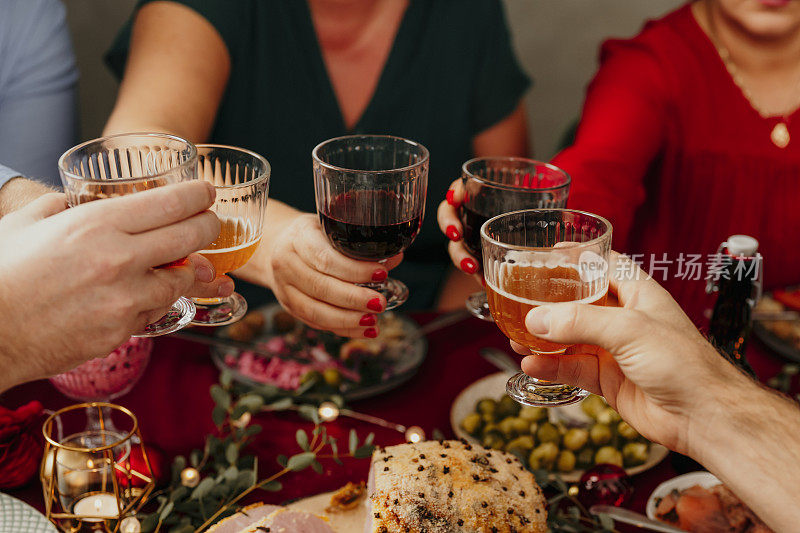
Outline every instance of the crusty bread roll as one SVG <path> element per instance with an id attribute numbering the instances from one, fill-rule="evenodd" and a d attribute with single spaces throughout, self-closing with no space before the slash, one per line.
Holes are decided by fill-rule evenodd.
<path id="1" fill-rule="evenodd" d="M 437 532 L 494 533 L 542 533 L 547 532 L 545 500 L 532 474 L 526 470 L 515 456 L 462 441 L 426 441 L 419 443 L 409 443 L 377 450 L 373 455 L 368 486 L 368 513 L 366 531 L 376 533 Z"/>

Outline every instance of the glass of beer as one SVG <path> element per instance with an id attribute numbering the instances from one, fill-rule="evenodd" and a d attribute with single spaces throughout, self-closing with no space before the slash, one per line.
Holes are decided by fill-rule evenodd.
<path id="1" fill-rule="evenodd" d="M 121 196 L 197 178 L 197 153 L 194 145 L 186 140 L 172 135 L 152 133 L 133 133 L 109 136 L 85 142 L 68 150 L 59 159 L 58 166 L 68 203 L 71 207 L 90 201 Z M 156 322 L 148 325 L 134 337 L 150 337 L 168 334 L 184 327 L 191 321 L 195 313 L 195 305 L 186 298 L 180 298 L 163 317 Z"/>
<path id="2" fill-rule="evenodd" d="M 487 221 L 481 229 L 484 274 L 490 310 L 496 324 L 508 338 L 530 349 L 535 356 L 563 356 L 569 346 L 540 339 L 528 331 L 524 323 L 528 312 L 539 305 L 561 302 L 576 302 L 584 304 L 605 305 L 609 283 L 609 256 L 611 248 L 612 226 L 606 219 L 586 212 L 562 209 L 533 209 L 502 214 Z M 520 372 L 509 379 L 506 389 L 509 396 L 522 404 L 544 407 L 574 403 L 586 397 L 589 393 L 579 388 L 537 379 Z"/>
<path id="3" fill-rule="evenodd" d="M 488 219 L 503 213 L 525 209 L 542 208 L 564 208 L 567 201 L 571 180 L 566 172 L 550 164 L 525 158 L 513 157 L 482 157 L 469 160 L 462 165 L 461 181 L 464 188 L 464 199 L 459 209 L 459 213 L 463 228 L 463 242 L 468 251 L 482 264 L 480 228 Z M 467 308 L 475 317 L 492 322 L 486 292 L 480 291 L 470 295 L 465 303 Z"/>
<path id="4" fill-rule="evenodd" d="M 216 198 L 211 210 L 216 213 L 221 223 L 221 232 L 210 247 L 199 252 L 213 264 L 218 275 L 226 274 L 245 265 L 255 252 L 261 242 L 263 221 L 266 207 L 271 169 L 266 159 L 258 154 L 241 148 L 220 145 L 202 144 L 197 146 L 198 162 L 198 178 L 214 185 L 216 190 Z M 246 300 L 237 292 L 225 298 L 192 298 L 197 310 L 192 324 L 202 326 L 220 326 L 233 323 L 242 318 L 247 310 Z"/>
<path id="5" fill-rule="evenodd" d="M 341 253 L 353 259 L 381 263 L 406 250 L 413 242 L 421 229 L 425 208 L 429 157 L 428 150 L 420 144 L 404 138 L 385 135 L 352 135 L 326 140 L 314 148 L 312 154 L 317 209 L 322 227 L 332 246 Z M 381 282 L 360 284 L 383 294 L 387 301 L 386 311 L 395 308 L 407 300 L 409 292 L 405 284 L 392 277 Z"/>

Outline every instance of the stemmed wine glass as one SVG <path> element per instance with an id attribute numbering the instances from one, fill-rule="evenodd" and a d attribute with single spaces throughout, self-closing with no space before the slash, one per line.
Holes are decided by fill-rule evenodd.
<path id="1" fill-rule="evenodd" d="M 216 213 L 221 223 L 221 232 L 208 249 L 198 251 L 213 264 L 219 276 L 244 266 L 255 252 L 261 242 L 263 221 L 267 202 L 271 168 L 266 159 L 254 152 L 230 146 L 202 144 L 197 146 L 198 160 L 198 179 L 207 181 L 215 186 L 216 192 L 215 203 L 210 209 Z M 238 292 L 224 298 L 191 298 L 198 310 L 191 325 L 206 326 L 220 326 L 230 324 L 242 318 L 247 310 L 247 302 Z"/>
<path id="2" fill-rule="evenodd" d="M 413 241 L 421 228 L 425 207 L 429 158 L 428 150 L 420 144 L 407 139 L 385 135 L 352 135 L 326 140 L 312 150 L 317 208 L 322 227 L 334 248 L 348 257 L 360 260 L 382 262 L 404 251 Z M 382 293 L 387 299 L 386 310 L 396 308 L 408 299 L 408 287 L 400 281 L 390 278 L 383 282 L 359 284 Z"/>
<path id="3" fill-rule="evenodd" d="M 567 202 L 571 179 L 566 172 L 550 164 L 520 157 L 483 157 L 469 160 L 463 164 L 461 180 L 465 194 L 459 213 L 463 228 L 463 241 L 466 248 L 481 262 L 482 258 L 480 228 L 490 218 L 503 213 L 525 209 L 544 208 L 564 208 Z M 470 294 L 466 302 L 467 309 L 476 317 L 488 321 L 492 320 L 485 291 Z"/>
<path id="4" fill-rule="evenodd" d="M 62 393 L 70 399 L 80 402 L 108 402 L 120 396 L 127 394 L 139 380 L 148 364 L 154 343 L 152 339 L 132 337 L 105 357 L 90 360 L 69 371 L 50 378 L 51 383 Z M 104 424 L 101 428 L 98 408 L 86 407 L 87 426 L 86 433 L 93 434 L 102 431 L 112 434 L 117 432 L 107 408 L 102 408 L 104 413 Z"/>
<path id="5" fill-rule="evenodd" d="M 481 228 L 484 273 L 490 310 L 495 322 L 508 338 L 530 349 L 535 356 L 562 356 L 569 346 L 540 339 L 529 332 L 525 325 L 525 317 L 531 309 L 543 304 L 561 302 L 576 302 L 586 304 L 605 305 L 609 283 L 609 256 L 611 248 L 612 226 L 606 219 L 586 212 L 562 209 L 536 209 L 506 213 L 490 219 Z M 521 404 L 544 407 L 574 403 L 587 396 L 588 392 L 579 388 L 537 379 L 520 372 L 509 379 L 506 389 L 508 395 Z"/>
<path id="6" fill-rule="evenodd" d="M 183 181 L 197 179 L 197 152 L 195 146 L 187 140 L 172 135 L 156 133 L 132 133 L 109 136 L 85 142 L 70 149 L 61 156 L 58 163 L 61 178 L 70 208 L 91 201 L 131 194 Z M 195 306 L 189 299 L 181 297 L 161 319 L 148 325 L 134 336 L 147 337 L 164 335 L 182 328 L 191 321 L 195 313 Z"/>

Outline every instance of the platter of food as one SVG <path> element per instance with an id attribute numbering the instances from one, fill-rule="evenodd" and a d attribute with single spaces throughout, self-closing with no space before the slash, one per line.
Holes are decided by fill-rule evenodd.
<path id="1" fill-rule="evenodd" d="M 779 354 L 795 362 L 800 362 L 800 317 L 789 320 L 755 320 L 753 326 L 754 332 L 764 344 Z M 754 310 L 761 315 L 781 313 L 788 311 L 800 311 L 800 288 L 795 287 L 782 290 L 776 290 L 763 296 Z"/>
<path id="2" fill-rule="evenodd" d="M 688 531 L 723 531 L 731 533 L 768 533 L 772 531 L 715 476 L 708 472 L 692 472 L 675 477 L 659 485 L 653 492 L 647 501 L 646 512 L 648 517 Z"/>
<path id="3" fill-rule="evenodd" d="M 548 531 L 546 501 L 532 473 L 526 471 L 515 455 L 472 445 L 463 441 L 450 440 L 409 443 L 377 449 L 373 454 L 367 483 L 349 483 L 338 491 L 320 494 L 299 500 L 284 506 L 260 505 L 251 506 L 213 526 L 208 533 L 249 533 L 291 531 L 310 533 L 349 533 L 365 531 L 462 531 L 466 533 L 495 530 L 523 533 L 544 533 Z"/>
<path id="4" fill-rule="evenodd" d="M 427 342 L 415 321 L 400 314 L 388 312 L 378 316 L 379 335 L 373 339 L 349 339 L 308 327 L 283 310 L 277 303 L 250 312 L 239 322 L 219 330 L 216 334 L 220 337 L 252 345 L 252 350 L 245 349 L 213 347 L 211 353 L 215 364 L 222 370 L 230 371 L 236 381 L 254 385 L 273 385 L 285 390 L 313 394 L 331 395 L 338 394 L 349 400 L 366 398 L 391 390 L 412 377 L 424 360 L 427 349 Z"/>
<path id="5" fill-rule="evenodd" d="M 521 406 L 504 394 L 508 374 L 500 372 L 477 381 L 462 391 L 452 405 L 450 416 L 452 429 L 457 436 L 471 442 L 515 454 L 530 470 L 543 469 L 558 473 L 565 482 L 577 482 L 584 470 L 596 464 L 609 463 L 623 467 L 630 476 L 650 469 L 669 455 L 666 447 L 645 440 L 598 396 L 591 395 L 581 403 L 550 409 Z"/>

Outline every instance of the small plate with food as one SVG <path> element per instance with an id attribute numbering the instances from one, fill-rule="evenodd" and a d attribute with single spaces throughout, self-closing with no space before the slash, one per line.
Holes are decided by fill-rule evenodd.
<path id="1" fill-rule="evenodd" d="M 779 354 L 795 362 L 800 362 L 800 318 L 791 318 L 783 320 L 768 320 L 758 319 L 754 321 L 753 329 L 755 333 L 763 343 Z M 784 314 L 788 311 L 800 312 L 800 287 L 794 287 L 783 290 L 778 290 L 765 294 L 756 307 L 755 312 L 759 315 L 763 316 Z"/>
<path id="2" fill-rule="evenodd" d="M 732 533 L 768 533 L 772 531 L 715 476 L 708 472 L 701 471 L 684 474 L 671 479 L 659 485 L 653 492 L 647 502 L 646 511 L 648 517 L 688 531 L 702 531 Z"/>
<path id="3" fill-rule="evenodd" d="M 562 407 L 546 408 L 522 406 L 504 394 L 508 374 L 501 372 L 482 378 L 462 391 L 452 405 L 450 418 L 453 431 L 458 437 L 495 449 L 513 453 L 531 470 L 541 469 L 558 472 L 564 481 L 577 482 L 584 470 L 601 463 L 610 463 L 623 467 L 630 476 L 652 468 L 667 456 L 668 448 L 645 440 L 598 396 L 592 395 L 580 403 Z"/>
<path id="4" fill-rule="evenodd" d="M 212 347 L 212 358 L 219 369 L 230 371 L 236 381 L 252 385 L 271 385 L 290 391 L 328 396 L 338 394 L 349 401 L 373 396 L 392 389 L 409 379 L 423 362 L 427 349 L 427 341 L 419 332 L 419 327 L 413 320 L 400 314 L 388 312 L 378 316 L 379 335 L 373 339 L 349 339 L 308 327 L 285 311 L 277 303 L 251 311 L 240 321 L 215 332 L 219 337 L 253 345 L 253 350 Z"/>

